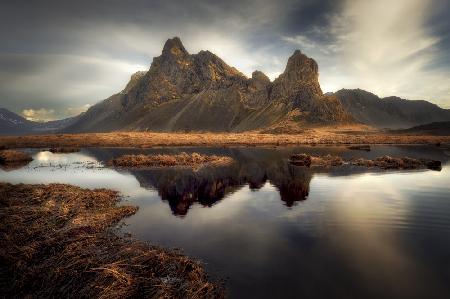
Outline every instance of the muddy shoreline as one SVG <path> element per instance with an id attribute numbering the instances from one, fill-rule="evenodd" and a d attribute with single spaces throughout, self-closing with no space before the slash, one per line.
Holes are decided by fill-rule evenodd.
<path id="1" fill-rule="evenodd" d="M 105 189 L 90 190 L 63 184 L 37 185 L 0 183 L 0 259 L 1 263 L 0 280 L 3 297 L 65 297 L 69 296 L 114 298 L 125 297 L 178 298 L 222 298 L 224 294 L 222 284 L 210 282 L 201 264 L 179 252 L 150 245 L 132 238 L 118 235 L 114 226 L 123 219 L 135 213 L 138 207 L 117 205 L 120 199 L 118 192 Z"/>
<path id="2" fill-rule="evenodd" d="M 300 145 L 329 145 L 378 144 L 441 144 L 450 143 L 450 136 L 425 136 L 403 135 L 390 135 L 379 132 L 375 133 L 370 132 L 366 133 L 359 132 L 351 133 L 334 130 L 321 130 L 317 129 L 307 131 L 303 134 L 296 135 L 282 134 L 240 133 L 170 133 L 136 132 L 91 133 L 81 134 L 62 134 L 18 136 L 0 136 L 0 145 L 9 148 L 46 148 L 57 147 L 70 148 L 93 147 L 130 147 L 147 148 L 163 146 L 237 146 Z"/>

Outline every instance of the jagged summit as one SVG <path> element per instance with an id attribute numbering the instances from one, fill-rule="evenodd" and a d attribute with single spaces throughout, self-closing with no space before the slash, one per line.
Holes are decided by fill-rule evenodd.
<path id="1" fill-rule="evenodd" d="M 166 41 L 160 56 L 154 58 L 148 72 L 135 75 L 123 91 L 90 108 L 69 131 L 151 130 L 162 131 L 241 131 L 267 128 L 290 122 L 290 127 L 341 122 L 346 122 L 350 119 L 341 108 L 340 104 L 335 98 L 322 95 L 318 79 L 318 67 L 316 62 L 298 50 L 289 58 L 284 72 L 272 82 L 262 71 L 255 71 L 250 79 L 209 51 L 201 51 L 196 54 L 189 54 L 177 36 Z"/>
<path id="2" fill-rule="evenodd" d="M 185 55 L 189 55 L 182 43 L 179 37 L 175 37 L 170 39 L 169 39 L 165 42 L 162 53 L 164 55 L 172 55 L 176 56 Z"/>

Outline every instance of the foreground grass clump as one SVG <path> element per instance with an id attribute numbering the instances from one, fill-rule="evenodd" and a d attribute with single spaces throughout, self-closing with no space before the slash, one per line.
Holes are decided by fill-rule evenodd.
<path id="1" fill-rule="evenodd" d="M 0 164 L 19 163 L 26 163 L 32 161 L 32 157 L 24 152 L 12 150 L 0 150 Z"/>
<path id="2" fill-rule="evenodd" d="M 222 288 L 209 282 L 203 269 L 199 263 L 174 251 L 170 251 L 128 238 L 116 236 L 112 227 L 124 217 L 134 214 L 138 208 L 130 206 L 116 206 L 119 199 L 117 192 L 103 189 L 89 190 L 63 184 L 39 185 L 15 185 L 0 183 L 0 287 L 4 297 L 43 297 L 112 298 L 139 297 L 162 298 L 212 298 L 223 297 Z"/>
<path id="3" fill-rule="evenodd" d="M 117 167 L 162 167 L 183 166 L 188 167 L 213 166 L 228 165 L 234 161 L 231 157 L 211 155 L 202 155 L 198 153 L 194 153 L 190 154 L 183 152 L 182 153 L 173 155 L 162 154 L 154 155 L 124 155 L 111 160 L 108 164 Z"/>

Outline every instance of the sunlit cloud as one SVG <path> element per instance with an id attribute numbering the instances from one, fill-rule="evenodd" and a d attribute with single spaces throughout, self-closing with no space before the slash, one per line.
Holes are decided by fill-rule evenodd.
<path id="1" fill-rule="evenodd" d="M 23 109 L 22 114 L 27 120 L 34 121 L 44 122 L 45 121 L 54 120 L 55 118 L 55 110 L 53 109 L 46 109 L 43 108 L 39 109 Z"/>
<path id="2" fill-rule="evenodd" d="M 387 96 L 396 95 L 411 99 L 424 99 L 446 106 L 450 106 L 450 67 L 438 70 L 428 68 L 445 54 L 438 47 L 441 38 L 435 35 L 428 26 L 428 22 L 432 15 L 434 2 L 430 0 L 368 1 L 347 0 L 344 4 L 341 11 L 329 17 L 329 23 L 322 28 L 316 28 L 310 31 L 306 35 L 284 36 L 284 41 L 297 45 L 307 53 L 318 60 L 321 73 L 321 81 L 324 91 L 335 91 L 340 88 L 362 88 L 373 92 L 381 96 Z M 328 37 L 323 40 L 319 37 Z"/>

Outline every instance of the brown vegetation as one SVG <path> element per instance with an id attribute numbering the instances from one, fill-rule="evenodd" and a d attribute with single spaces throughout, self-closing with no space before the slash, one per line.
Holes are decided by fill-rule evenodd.
<path id="1" fill-rule="evenodd" d="M 384 169 L 415 169 L 426 168 L 434 170 L 441 170 L 441 163 L 440 161 L 424 159 L 417 159 L 406 157 L 398 158 L 387 156 L 382 156 L 384 157 L 379 157 L 373 160 L 370 160 L 361 158 L 352 160 L 351 163 L 354 165 L 370 167 L 378 167 Z"/>
<path id="2" fill-rule="evenodd" d="M 295 154 L 290 157 L 290 163 L 294 165 L 300 166 L 313 167 L 322 167 L 339 166 L 343 164 L 343 160 L 341 157 L 330 155 L 329 154 L 324 156 L 312 156 L 305 154 Z"/>
<path id="3" fill-rule="evenodd" d="M 0 144 L 9 147 L 22 148 L 75 147 L 139 147 L 146 148 L 158 146 L 204 146 L 247 145 L 288 145 L 311 144 L 328 144 L 333 145 L 344 144 L 425 144 L 450 143 L 450 136 L 398 135 L 389 135 L 374 131 L 361 131 L 356 128 L 348 128 L 344 130 L 340 128 L 317 128 L 305 130 L 303 134 L 265 134 L 252 132 L 242 133 L 166 133 L 144 132 L 122 132 L 100 133 L 72 134 L 39 135 L 19 136 L 6 136 L 0 137 Z"/>
<path id="4" fill-rule="evenodd" d="M 0 164 L 17 163 L 28 162 L 32 161 L 32 160 L 31 156 L 25 153 L 20 151 L 10 150 L 1 150 L 0 153 Z"/>
<path id="5" fill-rule="evenodd" d="M 316 167 L 323 167 L 340 166 L 344 164 L 348 164 L 357 166 L 376 167 L 383 169 L 417 169 L 426 168 L 434 170 L 441 170 L 441 162 L 436 160 L 424 159 L 417 159 L 406 157 L 397 158 L 388 156 L 383 156 L 372 160 L 361 158 L 353 159 L 345 161 L 340 157 L 331 155 L 321 156 L 312 156 L 305 154 L 295 154 L 290 157 L 290 163 L 297 166 Z"/>
<path id="6" fill-rule="evenodd" d="M 79 148 L 71 147 L 53 147 L 49 149 L 50 152 L 55 153 L 70 153 L 79 152 L 80 150 Z"/>
<path id="7" fill-rule="evenodd" d="M 232 158 L 224 156 L 208 155 L 202 155 L 198 153 L 193 153 L 189 154 L 182 152 L 183 153 L 172 155 L 163 154 L 153 155 L 124 155 L 109 161 L 108 164 L 117 167 L 167 167 L 180 166 L 197 168 L 205 165 L 214 166 L 227 165 L 233 162 Z"/>
<path id="8" fill-rule="evenodd" d="M 48 297 L 114 298 L 137 297 L 164 298 L 221 298 L 223 294 L 221 287 L 209 282 L 203 269 L 199 263 L 177 252 L 166 250 L 131 239 L 117 236 L 111 227 L 124 217 L 134 214 L 138 208 L 130 206 L 117 206 L 118 196 L 116 192 L 103 189 L 89 190 L 63 184 L 39 185 L 15 185 L 0 183 L 0 285 L 4 297 Z"/>

